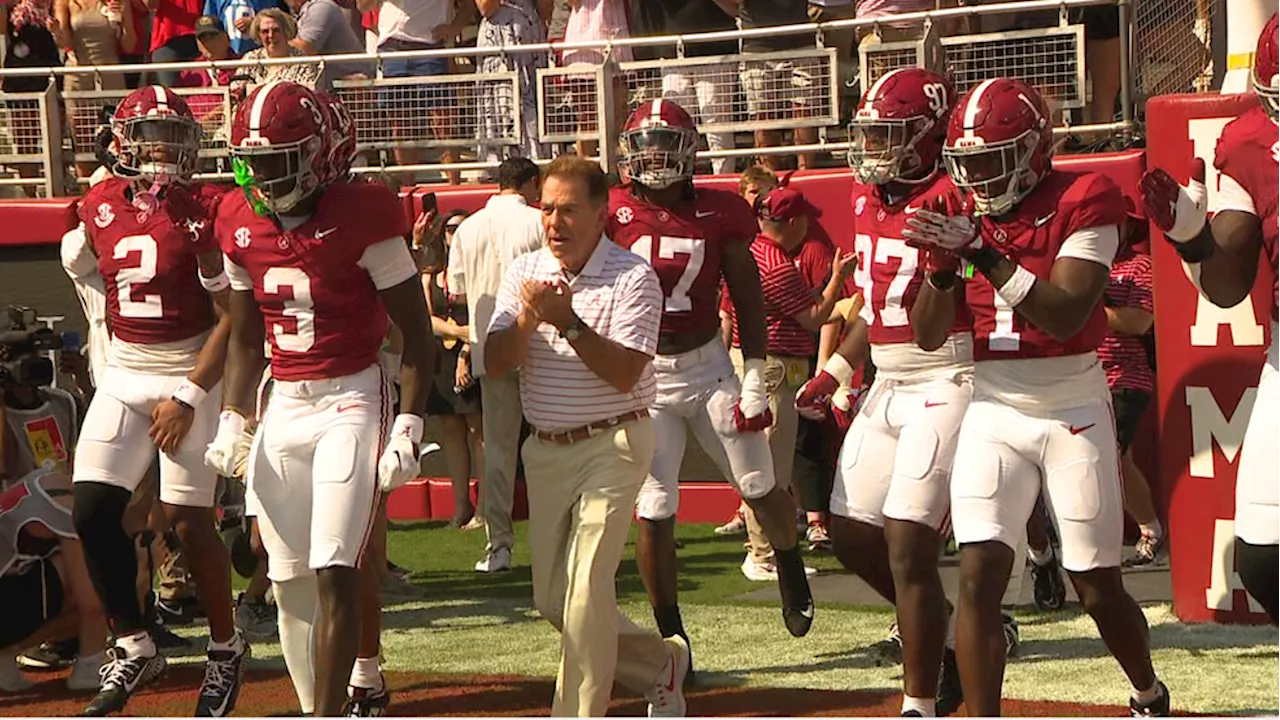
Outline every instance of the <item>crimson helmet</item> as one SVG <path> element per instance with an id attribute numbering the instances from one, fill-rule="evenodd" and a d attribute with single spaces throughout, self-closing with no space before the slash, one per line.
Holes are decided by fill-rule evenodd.
<path id="1" fill-rule="evenodd" d="M 111 171 L 119 177 L 163 185 L 176 180 L 185 180 L 194 173 L 200 147 L 201 127 L 183 98 L 159 85 L 135 89 L 118 104 L 110 119 L 110 138 L 105 149 L 112 159 Z"/>
<path id="2" fill-rule="evenodd" d="M 1254 57 L 1253 72 L 1253 85 L 1259 98 L 1272 120 L 1280 122 L 1280 20 L 1280 14 L 1273 14 L 1266 24 L 1258 40 Z"/>
<path id="3" fill-rule="evenodd" d="M 1048 108 L 1037 91 L 1020 81 L 1006 78 L 997 78 L 983 81 L 960 100 L 953 111 L 943 152 L 947 170 L 957 187 L 972 194 L 976 213 L 982 215 L 1000 215 L 1009 211 L 1032 191 L 1051 169 L 1052 129 Z"/>
<path id="4" fill-rule="evenodd" d="M 652 189 L 661 189 L 692 178 L 694 171 L 694 159 L 698 144 L 698 133 L 692 117 L 679 104 L 663 99 L 644 101 L 631 113 L 620 134 L 620 165 L 630 179 Z"/>
<path id="5" fill-rule="evenodd" d="M 894 70 L 884 75 L 870 87 L 859 103 L 849 127 L 850 146 L 847 159 L 860 183 L 879 185 L 929 174 L 937 165 L 945 139 L 954 96 L 950 81 L 924 68 L 910 67 Z"/>
<path id="6" fill-rule="evenodd" d="M 329 177 L 324 180 L 326 184 L 344 179 L 349 175 L 357 154 L 357 132 L 355 123 L 348 109 L 336 95 L 323 92 L 316 92 L 326 108 L 326 122 L 329 128 L 329 160 L 328 165 Z"/>
<path id="7" fill-rule="evenodd" d="M 289 81 L 272 81 L 254 89 L 240 105 L 233 123 L 230 148 L 234 158 L 237 184 L 243 186 L 260 213 L 285 213 L 331 180 L 328 127 L 326 121 L 326 104 L 309 88 Z"/>

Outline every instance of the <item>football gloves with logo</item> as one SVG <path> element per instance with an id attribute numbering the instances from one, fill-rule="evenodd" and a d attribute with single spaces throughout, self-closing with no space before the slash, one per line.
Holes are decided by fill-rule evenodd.
<path id="1" fill-rule="evenodd" d="M 418 476 L 420 469 L 420 458 L 418 448 L 422 439 L 424 427 L 422 418 L 416 415 L 403 413 L 396 416 L 390 438 L 379 460 L 377 468 L 379 485 L 382 492 L 388 492 L 403 485 Z"/>
<path id="2" fill-rule="evenodd" d="M 908 240 L 908 244 L 930 250 L 936 249 L 963 256 L 970 254 L 980 249 L 983 245 L 977 224 L 972 217 L 950 215 L 932 210 L 922 209 L 907 218 L 908 229 L 903 233 Z"/>
<path id="3" fill-rule="evenodd" d="M 744 372 L 740 397 L 734 409 L 734 421 L 739 433 L 759 432 L 771 427 L 773 419 L 768 403 L 768 393 L 764 378 L 765 361 L 761 358 L 747 358 L 744 362 Z"/>
<path id="4" fill-rule="evenodd" d="M 1207 204 L 1207 193 L 1205 185 L 1206 169 L 1204 159 L 1193 159 L 1191 178 L 1186 186 L 1179 185 L 1165 170 L 1158 168 L 1147 171 L 1141 179 L 1139 186 L 1147 214 L 1164 233 L 1169 240 L 1177 244 L 1187 243 L 1198 237 L 1206 222 Z"/>
<path id="5" fill-rule="evenodd" d="M 204 457 L 205 464 L 223 477 L 244 479 L 246 474 L 250 447 L 253 435 L 248 429 L 245 417 L 235 410 L 224 410 L 219 417 L 219 423 L 214 439 L 208 444 Z"/>
<path id="6" fill-rule="evenodd" d="M 797 393 L 795 407 L 801 416 L 811 420 L 820 420 L 825 418 L 834 396 L 841 387 L 850 383 L 855 370 L 852 366 L 840 353 L 835 353 L 828 360 L 818 375 L 806 382 Z"/>

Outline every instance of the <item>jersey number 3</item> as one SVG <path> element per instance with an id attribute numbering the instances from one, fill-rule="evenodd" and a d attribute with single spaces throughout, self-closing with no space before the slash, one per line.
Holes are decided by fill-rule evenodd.
<path id="1" fill-rule="evenodd" d="M 692 302 L 688 294 L 701 271 L 705 260 L 705 240 L 665 236 L 658 236 L 655 243 L 655 236 L 645 235 L 636 239 L 630 248 L 632 252 L 646 260 L 657 269 L 661 265 L 671 265 L 678 261 L 676 256 L 684 256 L 685 265 L 679 278 L 665 299 L 664 310 L 669 313 L 679 313 L 692 311 Z M 664 273 L 658 272 L 660 278 L 664 277 Z"/>
<path id="2" fill-rule="evenodd" d="M 279 322 L 272 323 L 270 328 L 274 346 L 283 352 L 299 353 L 308 351 L 315 343 L 315 318 L 309 278 L 302 269 L 294 267 L 272 267 L 263 274 L 263 289 L 265 293 L 279 295 L 285 290 L 291 291 L 292 297 L 283 300 L 283 315 L 291 319 L 291 323 Z"/>

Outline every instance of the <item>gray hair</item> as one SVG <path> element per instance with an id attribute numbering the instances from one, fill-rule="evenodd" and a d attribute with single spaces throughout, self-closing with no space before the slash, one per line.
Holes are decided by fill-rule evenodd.
<path id="1" fill-rule="evenodd" d="M 281 29 L 286 37 L 286 41 L 291 41 L 297 37 L 297 25 L 295 20 L 288 14 L 277 8 L 267 8 L 257 13 L 252 20 L 249 30 L 249 35 L 257 45 L 263 45 L 260 34 L 260 28 L 261 22 L 264 17 L 274 20 Z"/>

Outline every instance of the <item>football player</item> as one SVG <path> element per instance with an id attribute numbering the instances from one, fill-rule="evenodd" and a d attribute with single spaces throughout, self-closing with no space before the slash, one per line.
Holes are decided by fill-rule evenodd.
<path id="1" fill-rule="evenodd" d="M 837 558 L 895 606 L 904 670 L 903 712 L 929 716 L 952 713 L 960 701 L 955 692 L 937 693 L 950 610 L 937 569 L 950 502 L 949 479 L 960 423 L 970 402 L 973 361 L 971 322 L 967 313 L 958 312 L 940 347 L 925 352 L 914 343 L 908 315 L 930 270 L 930 256 L 904 242 L 905 221 L 915 212 L 956 191 L 941 167 L 941 152 L 954 99 L 950 81 L 924 68 L 903 68 L 883 75 L 864 95 L 851 123 L 849 159 L 855 178 L 851 199 L 855 216 L 854 248 L 860 258 L 853 278 L 866 301 L 843 342 L 818 375 L 802 388 L 795 404 L 807 415 L 822 414 L 835 390 L 850 383 L 856 364 L 864 359 L 868 342 L 877 374 L 843 441 L 831 502 L 831 537 Z M 954 659 L 948 657 L 949 678 L 954 678 Z"/>
<path id="2" fill-rule="evenodd" d="M 1277 15 L 1273 14 L 1259 37 L 1254 57 L 1253 84 L 1260 103 L 1224 127 L 1218 142 L 1214 164 L 1220 173 L 1216 212 L 1211 223 L 1206 221 L 1207 198 L 1203 160 L 1196 160 L 1189 186 L 1181 187 L 1164 169 L 1153 169 L 1142 178 L 1141 187 L 1145 208 L 1188 266 L 1192 278 L 1202 294 L 1217 306 L 1230 308 L 1247 298 L 1256 278 L 1261 253 L 1271 265 L 1273 279 L 1273 294 L 1271 339 L 1237 468 L 1235 527 L 1237 542 L 1237 570 L 1249 594 L 1264 607 L 1273 623 L 1277 622 L 1280 527 L 1280 487 L 1276 483 L 1277 453 L 1276 436 L 1280 428 L 1280 380 L 1277 373 L 1277 308 L 1280 303 L 1276 290 L 1278 219 L 1277 165 L 1280 159 L 1280 41 Z"/>
<path id="3" fill-rule="evenodd" d="M 608 236 L 650 262 L 659 276 L 665 297 L 654 369 L 659 393 L 652 411 L 660 448 L 637 500 L 638 527 L 637 560 L 662 636 L 686 636 L 677 602 L 677 569 L 674 525 L 679 499 L 678 481 L 688 430 L 757 514 L 774 548 L 785 624 L 794 637 L 807 634 L 815 611 L 797 540 L 795 503 L 786 491 L 776 485 L 769 446 L 763 431 L 771 422 L 764 377 L 766 336 L 760 278 L 749 247 L 759 228 L 753 212 L 739 196 L 727 191 L 695 188 L 692 181 L 699 133 L 687 112 L 674 102 L 655 100 L 643 102 L 628 119 L 620 135 L 621 168 L 626 184 L 611 191 Z M 745 363 L 744 377 L 740 385 L 725 348 L 719 339 L 718 291 L 722 276 L 736 307 Z"/>
<path id="4" fill-rule="evenodd" d="M 349 181 L 331 166 L 331 137 L 325 101 L 303 85 L 273 81 L 254 89 L 242 104 L 232 126 L 232 147 L 240 189 L 227 194 L 219 206 L 216 228 L 231 284 L 230 311 L 232 326 L 223 414 L 205 460 L 224 474 L 230 474 L 245 450 L 240 439 L 264 365 L 264 339 L 269 342 L 273 394 L 249 453 L 249 475 L 280 618 L 282 645 L 296 688 L 306 686 L 307 656 L 314 626 L 314 711 L 317 715 L 378 714 L 388 698 L 375 657 L 355 662 L 362 637 L 362 581 L 358 565 L 382 494 L 417 476 L 425 400 L 434 361 L 425 301 L 405 239 L 407 220 L 396 195 L 378 184 Z M 404 335 L 400 412 L 391 424 L 390 383 L 378 361 L 389 315 Z M 348 699 L 347 682 L 372 691 Z"/>
<path id="5" fill-rule="evenodd" d="M 110 123 L 113 177 L 93 186 L 77 207 L 105 285 L 111 340 L 109 360 L 83 423 L 74 469 L 74 517 L 90 573 L 116 637 L 99 693 L 83 712 L 88 716 L 120 712 L 135 691 L 163 674 L 165 663 L 148 631 L 136 593 L 137 567 L 133 544 L 122 525 L 125 506 L 160 450 L 160 500 L 187 553 L 210 628 L 208 662 L 195 714 L 222 717 L 234 708 L 250 651 L 234 627 L 228 554 L 216 531 L 214 504 L 216 476 L 203 462 L 203 448 L 213 436 L 217 421 L 217 398 L 230 326 L 226 315 L 218 316 L 211 294 L 223 304 L 228 282 L 212 232 L 211 215 L 220 190 L 191 181 L 202 133 L 184 100 L 159 86 L 132 91 L 118 106 Z"/>
<path id="6" fill-rule="evenodd" d="M 1121 579 L 1123 508 L 1109 392 L 1095 351 L 1107 328 L 1101 300 L 1127 211 L 1120 189 L 1106 177 L 1094 173 L 1057 171 L 1051 168 L 1052 132 L 1049 111 L 1038 92 L 1019 81 L 1001 78 L 983 81 L 959 101 L 952 115 L 943 155 L 949 175 L 965 196 L 963 207 L 921 209 L 908 221 L 907 237 L 922 246 L 928 273 L 909 320 L 917 343 L 925 350 L 941 349 L 966 308 L 974 320 L 974 395 L 962 421 L 951 478 L 952 524 L 961 555 L 956 650 L 966 707 L 971 715 L 999 715 L 1005 652 L 1000 603 L 1027 521 L 1043 486 L 1049 513 L 1060 533 L 1063 564 L 1083 605 L 1132 684 L 1131 709 L 1135 715 L 1167 715 L 1170 695 L 1152 667 L 1146 619 Z M 957 255 L 977 272 L 964 282 L 954 270 Z"/>

